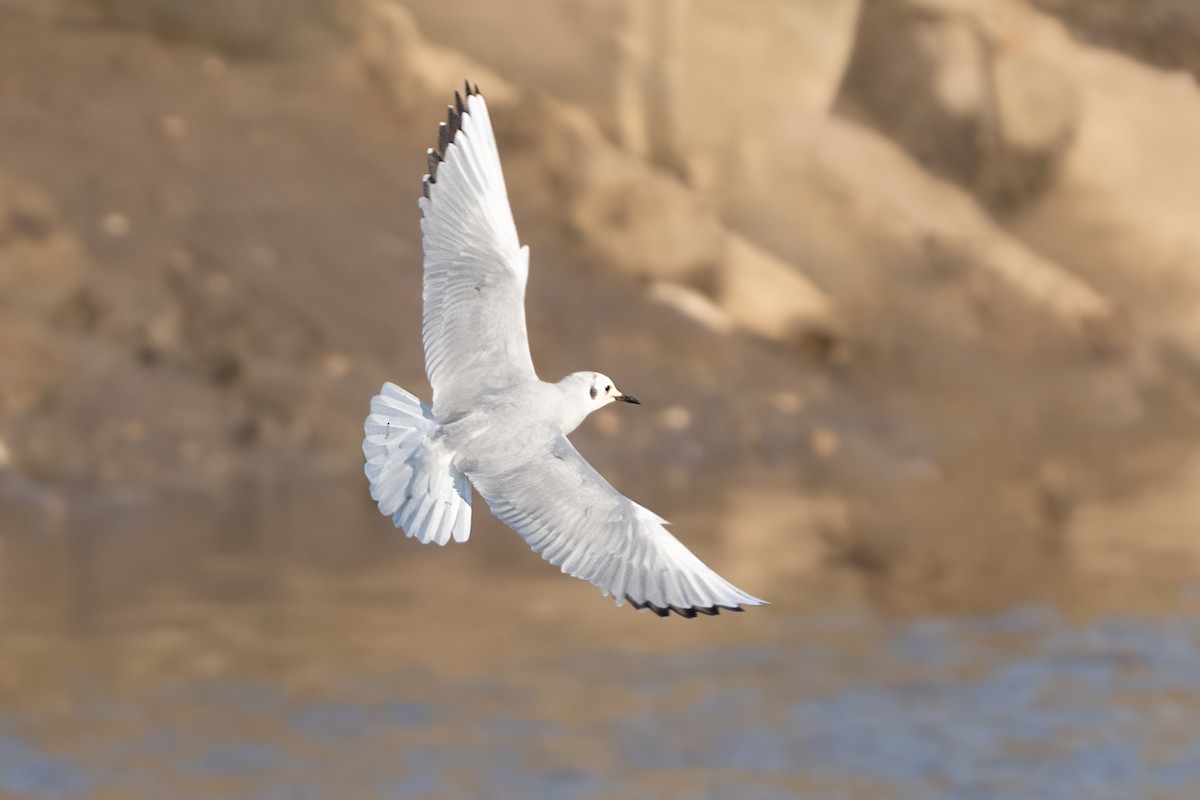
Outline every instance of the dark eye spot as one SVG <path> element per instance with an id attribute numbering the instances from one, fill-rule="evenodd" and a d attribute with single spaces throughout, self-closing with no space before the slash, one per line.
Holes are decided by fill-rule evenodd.
<path id="1" fill-rule="evenodd" d="M 606 393 L 610 391 L 612 387 L 610 386 L 612 385 L 609 385 L 605 387 L 605 391 Z"/>
<path id="2" fill-rule="evenodd" d="M 597 395 L 597 390 L 595 386 L 594 385 L 590 387 L 590 395 L 592 399 L 595 399 Z"/>

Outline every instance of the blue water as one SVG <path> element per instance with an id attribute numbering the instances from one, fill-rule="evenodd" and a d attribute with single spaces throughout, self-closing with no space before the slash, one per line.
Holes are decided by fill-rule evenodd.
<path id="1" fill-rule="evenodd" d="M 94 686 L 70 712 L 76 736 L 51 736 L 30 711 L 0 717 L 0 793 L 5 797 L 214 797 L 231 798 L 418 797 L 579 798 L 666 796 L 693 798 L 878 798 L 894 800 L 1054 800 L 1200 797 L 1200 619 L 1104 619 L 1076 628 L 1048 609 L 1024 609 L 992 618 L 887 622 L 865 613 L 796 620 L 781 643 L 757 642 L 741 648 L 660 655 L 609 651 L 574 652 L 557 663 L 455 680 L 423 672 L 352 674 L 312 695 L 261 680 L 187 682 L 117 701 Z"/>

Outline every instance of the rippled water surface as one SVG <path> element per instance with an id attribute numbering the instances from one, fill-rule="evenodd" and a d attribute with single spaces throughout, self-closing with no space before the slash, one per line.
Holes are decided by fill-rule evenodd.
<path id="1" fill-rule="evenodd" d="M 70 521 L 55 531 L 9 536 L 5 546 L 3 639 L 0 649 L 0 796 L 17 798 L 328 798 L 497 797 L 859 798 L 934 800 L 1200 797 L 1200 620 L 1190 613 L 1186 590 L 1177 612 L 1148 616 L 1078 615 L 1046 605 L 1021 605 L 988 616 L 895 618 L 870 608 L 834 580 L 786 573 L 738 576 L 778 602 L 756 612 L 707 620 L 662 620 L 611 605 L 526 553 L 519 540 L 485 524 L 468 548 L 421 548 L 377 526 L 366 504 L 311 504 L 266 514 L 261 503 L 220 514 L 200 507 L 176 508 L 170 519 L 131 505 L 96 513 L 86 535 Z M 700 536 L 696 548 L 714 562 L 748 563 L 728 546 Z"/>

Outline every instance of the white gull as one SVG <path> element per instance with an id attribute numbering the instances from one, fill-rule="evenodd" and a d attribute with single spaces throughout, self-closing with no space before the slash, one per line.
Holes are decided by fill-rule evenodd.
<path id="1" fill-rule="evenodd" d="M 687 618 L 764 603 L 717 575 L 665 529 L 665 520 L 619 493 L 580 454 L 566 438 L 590 413 L 614 401 L 638 403 L 600 372 L 576 372 L 553 384 L 537 377 L 529 350 L 524 310 L 530 251 L 518 241 L 486 102 L 469 83 L 439 128 L 438 149 L 430 149 L 421 207 L 424 251 L 423 336 L 427 374 L 433 389 L 432 407 L 391 382 L 371 402 L 363 446 L 371 494 L 383 514 L 421 543 L 465 542 L 470 535 L 472 485 L 497 517 L 521 535 L 534 550 L 568 574 L 587 580 L 615 599 L 666 616 L 671 610 Z"/>

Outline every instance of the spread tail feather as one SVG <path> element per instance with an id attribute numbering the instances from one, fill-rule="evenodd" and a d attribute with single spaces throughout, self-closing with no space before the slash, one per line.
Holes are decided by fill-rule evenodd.
<path id="1" fill-rule="evenodd" d="M 429 407 L 407 391 L 391 383 L 385 383 L 380 394 L 372 398 L 370 414 L 365 421 L 363 447 L 366 459 L 365 472 L 370 483 L 371 495 L 384 515 L 391 516 L 395 525 L 403 529 L 407 536 L 444 546 L 451 538 L 461 543 L 469 538 L 471 515 L 471 487 L 467 478 L 452 465 L 453 454 L 433 438 L 438 426 Z"/>

